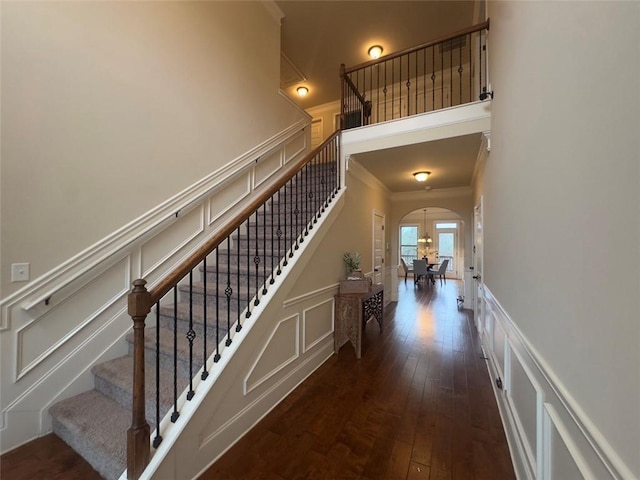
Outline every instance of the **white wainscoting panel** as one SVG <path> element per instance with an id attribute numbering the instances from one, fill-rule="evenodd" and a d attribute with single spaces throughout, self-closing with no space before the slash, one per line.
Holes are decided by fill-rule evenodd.
<path id="1" fill-rule="evenodd" d="M 526 338 L 489 290 L 484 285 L 485 317 L 476 320 L 482 329 L 481 336 L 484 350 L 489 360 L 489 371 L 491 376 L 503 376 L 504 390 L 499 390 L 492 378 L 495 393 L 518 479 L 555 480 L 577 480 L 582 479 L 605 480 L 638 480 L 559 379 L 551 368 Z"/>
<path id="2" fill-rule="evenodd" d="M 226 183 L 209 198 L 209 217 L 208 224 L 210 225 L 219 219 L 237 204 L 237 202 L 246 198 L 251 192 L 251 177 L 249 173 L 244 173 L 237 178 L 233 179 Z"/>
<path id="3" fill-rule="evenodd" d="M 170 229 L 166 229 L 151 238 L 140 246 L 140 266 L 139 270 L 141 278 L 145 278 L 152 274 L 158 268 L 164 264 L 175 254 L 179 252 L 193 240 L 205 231 L 204 220 L 204 205 L 199 205 L 198 207 L 179 216 L 176 221 Z"/>
<path id="4" fill-rule="evenodd" d="M 130 257 L 127 256 L 114 265 L 100 276 L 88 283 L 78 290 L 77 294 L 16 330 L 16 381 L 21 378 L 52 354 L 68 341 L 93 322 L 114 302 L 122 297 L 128 292 L 130 284 Z"/>
<path id="5" fill-rule="evenodd" d="M 283 150 L 278 150 L 267 157 L 262 159 L 255 167 L 253 171 L 254 173 L 254 188 L 260 186 L 274 174 L 276 173 L 283 163 Z"/>
<path id="6" fill-rule="evenodd" d="M 304 309 L 303 314 L 303 352 L 307 352 L 327 338 L 332 337 L 334 328 L 334 299 L 330 298 L 322 302 Z"/>
<path id="7" fill-rule="evenodd" d="M 296 136 L 285 144 L 284 151 L 284 164 L 288 163 L 302 153 L 306 149 L 308 144 L 307 137 L 309 136 L 305 129 L 305 132 Z"/>
<path id="8" fill-rule="evenodd" d="M 275 327 L 245 379 L 244 386 L 244 393 L 246 395 L 275 375 L 298 358 L 300 354 L 299 343 L 299 334 L 300 316 L 297 314 L 280 321 Z"/>

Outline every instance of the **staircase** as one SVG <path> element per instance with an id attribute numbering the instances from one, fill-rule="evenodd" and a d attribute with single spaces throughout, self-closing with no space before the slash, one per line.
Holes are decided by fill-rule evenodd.
<path id="1" fill-rule="evenodd" d="M 146 417 L 152 432 L 156 427 L 156 418 L 162 418 L 174 408 L 174 401 L 189 385 L 189 380 L 204 364 L 204 342 L 206 338 L 208 358 L 223 351 L 229 327 L 236 328 L 236 321 L 244 322 L 257 301 L 266 294 L 273 279 L 294 255 L 299 241 L 303 241 L 324 209 L 326 199 L 310 196 L 296 176 L 287 186 L 287 195 L 276 194 L 264 207 L 244 222 L 226 242 L 208 256 L 206 269 L 202 264 L 194 271 L 194 282 L 179 285 L 166 305 L 155 307 L 147 318 L 145 332 L 145 382 Z M 92 465 L 105 479 L 118 479 L 126 468 L 127 433 L 132 419 L 133 351 L 133 332 L 126 336 L 129 354 L 95 365 L 91 370 L 94 377 L 94 389 L 59 402 L 49 409 L 54 432 Z M 158 417 L 156 410 L 156 342 L 159 354 L 159 388 Z M 322 184 L 312 166 L 304 177 L 304 183 Z M 187 338 L 191 313 L 195 337 L 191 346 Z M 327 191 L 329 199 L 336 192 Z"/>

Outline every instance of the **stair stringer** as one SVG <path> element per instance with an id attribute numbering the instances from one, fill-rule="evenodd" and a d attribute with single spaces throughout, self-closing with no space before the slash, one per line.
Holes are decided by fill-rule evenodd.
<path id="1" fill-rule="evenodd" d="M 208 360 L 209 376 L 205 381 L 197 380 L 195 387 L 196 394 L 190 402 L 185 399 L 186 391 L 180 398 L 180 416 L 174 424 L 166 416 L 161 423 L 163 440 L 157 449 L 151 448 L 152 458 L 141 478 L 195 478 L 233 445 L 306 378 L 325 362 L 333 353 L 333 296 L 338 290 L 338 283 L 307 294 L 303 300 L 287 303 L 289 293 L 304 274 L 306 265 L 344 206 L 346 190 L 343 186 L 294 255 L 257 306 L 253 309 L 251 317 L 244 322 L 242 330 L 234 334 L 232 343 L 225 348 L 218 363 Z M 306 342 L 304 335 L 307 314 L 315 309 L 317 313 L 313 317 L 326 327 L 317 339 Z M 258 380 L 251 382 L 251 374 L 258 372 Z M 126 470 L 120 480 L 126 480 Z"/>

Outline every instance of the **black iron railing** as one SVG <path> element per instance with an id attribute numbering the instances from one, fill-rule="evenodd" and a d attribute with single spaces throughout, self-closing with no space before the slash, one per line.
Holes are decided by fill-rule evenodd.
<path id="1" fill-rule="evenodd" d="M 468 103 L 487 98 L 490 94 L 487 90 L 486 45 L 486 33 L 489 28 L 489 20 L 443 38 L 353 67 L 341 66 L 342 94 L 341 109 L 342 129 L 348 129 L 373 124 Z"/>
<path id="2" fill-rule="evenodd" d="M 162 442 L 161 418 L 171 410 L 171 422 L 179 419 L 179 396 L 187 389 L 186 400 L 191 400 L 197 393 L 194 388 L 194 375 L 202 368 L 201 379 L 205 380 L 209 375 L 207 360 L 212 357 L 213 365 L 220 360 L 226 346 L 232 345 L 233 331 L 240 332 L 245 322 L 269 293 L 269 289 L 300 247 L 340 188 L 339 132 L 336 132 L 317 149 L 301 161 L 288 168 L 280 181 L 242 210 L 193 255 L 155 287 L 147 291 L 143 279 L 134 281 L 134 288 L 129 296 L 129 313 L 134 321 L 134 384 L 132 426 L 128 432 L 127 478 L 138 479 L 148 463 L 150 455 L 150 428 L 146 418 L 151 420 L 155 427 L 154 448 Z M 155 370 L 155 395 L 150 403 L 145 402 L 145 349 Z M 145 331 L 145 319 L 155 308 L 155 325 Z"/>

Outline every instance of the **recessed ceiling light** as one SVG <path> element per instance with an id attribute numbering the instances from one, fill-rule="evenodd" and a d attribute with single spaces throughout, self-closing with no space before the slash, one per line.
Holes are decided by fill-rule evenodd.
<path id="1" fill-rule="evenodd" d="M 368 52 L 369 56 L 375 59 L 379 58 L 382 55 L 383 51 L 383 47 L 379 45 L 372 45 L 368 50 Z"/>
<path id="2" fill-rule="evenodd" d="M 299 86 L 296 90 L 299 96 L 303 97 L 307 95 L 309 91 L 309 90 L 307 87 L 303 86 Z"/>

